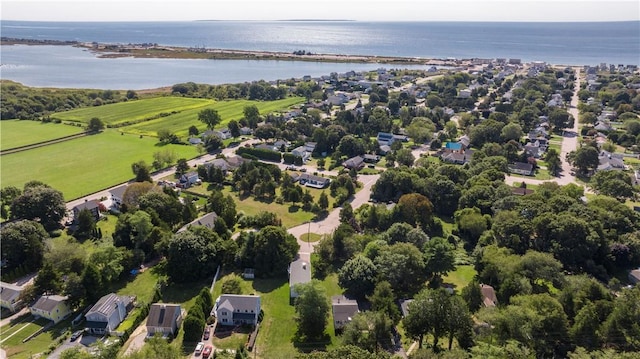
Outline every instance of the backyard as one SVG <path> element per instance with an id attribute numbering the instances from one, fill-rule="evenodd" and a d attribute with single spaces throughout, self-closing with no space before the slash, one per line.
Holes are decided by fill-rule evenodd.
<path id="1" fill-rule="evenodd" d="M 0 151 L 33 144 L 52 140 L 80 133 L 85 130 L 81 127 L 73 126 L 64 124 L 46 123 L 38 121 L 18 120 L 4 120 L 0 122 Z"/>

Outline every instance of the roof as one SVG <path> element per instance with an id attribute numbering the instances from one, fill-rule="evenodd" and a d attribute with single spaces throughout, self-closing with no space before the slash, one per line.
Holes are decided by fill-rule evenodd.
<path id="1" fill-rule="evenodd" d="M 631 278 L 635 278 L 636 282 L 640 282 L 640 268 L 638 269 L 636 269 L 629 272 L 629 277 Z"/>
<path id="2" fill-rule="evenodd" d="M 110 293 L 100 298 L 91 308 L 86 314 L 86 316 L 97 313 L 101 314 L 109 318 L 116 309 L 116 305 L 118 301 L 122 302 L 125 307 L 131 302 L 131 298 L 126 296 L 119 296 L 114 293 Z"/>
<path id="3" fill-rule="evenodd" d="M 32 307 L 33 308 L 45 312 L 49 312 L 53 310 L 56 306 L 62 302 L 66 301 L 69 298 L 65 296 L 53 295 L 42 295 Z"/>
<path id="4" fill-rule="evenodd" d="M 364 162 L 364 158 L 361 156 L 356 156 L 346 160 L 343 162 L 343 166 L 349 168 L 356 168 L 362 166 Z"/>
<path id="5" fill-rule="evenodd" d="M 210 229 L 214 229 L 215 222 L 218 216 L 215 212 L 210 212 L 201 217 L 198 218 L 182 227 L 177 231 L 180 232 L 184 231 L 187 229 L 191 226 L 204 226 Z"/>
<path id="6" fill-rule="evenodd" d="M 483 298 L 483 304 L 487 307 L 495 307 L 498 301 L 493 287 L 485 284 L 480 284 L 480 286 Z"/>
<path id="7" fill-rule="evenodd" d="M 23 289 L 22 287 L 12 284 L 0 281 L 0 298 L 2 301 L 11 302 L 11 301 L 19 296 Z"/>
<path id="8" fill-rule="evenodd" d="M 109 192 L 113 197 L 122 198 L 123 198 L 125 192 L 127 188 L 128 184 L 124 184 L 124 185 L 119 186 L 110 190 Z"/>
<path id="9" fill-rule="evenodd" d="M 146 324 L 148 326 L 158 327 L 169 328 L 173 327 L 174 321 L 181 313 L 181 307 L 179 304 L 153 303 L 150 308 L 149 313 Z"/>
<path id="10" fill-rule="evenodd" d="M 343 295 L 336 296 L 332 296 L 332 310 L 334 318 L 334 321 L 345 322 L 350 321 L 353 316 L 359 312 L 357 301 L 346 297 Z"/>
<path id="11" fill-rule="evenodd" d="M 400 301 L 401 312 L 402 312 L 403 317 L 405 317 L 408 315 L 408 311 L 410 303 L 413 302 L 413 299 L 406 299 L 408 300 L 404 300 Z"/>
<path id="12" fill-rule="evenodd" d="M 90 210 L 99 208 L 99 202 L 96 200 L 90 200 L 75 206 L 72 210 L 80 212 L 84 209 Z"/>
<path id="13" fill-rule="evenodd" d="M 529 163 L 520 162 L 516 162 L 512 164 L 510 164 L 508 165 L 509 169 L 516 170 L 520 170 L 529 172 L 533 171 L 533 165 Z"/>
<path id="14" fill-rule="evenodd" d="M 312 175 L 313 174 L 302 173 L 299 177 L 298 175 L 298 180 L 311 181 L 313 181 L 323 183 L 327 183 L 331 180 L 328 178 L 323 177 Z"/>
<path id="15" fill-rule="evenodd" d="M 309 262 L 299 258 L 292 262 L 289 267 L 289 282 L 290 288 L 296 284 L 311 282 L 311 273 L 310 271 L 311 267 Z"/>
<path id="16" fill-rule="evenodd" d="M 216 311 L 220 308 L 226 309 L 232 312 L 238 311 L 251 310 L 255 310 L 259 306 L 260 298 L 259 296 L 247 295 L 223 294 L 216 299 L 215 309 Z"/>

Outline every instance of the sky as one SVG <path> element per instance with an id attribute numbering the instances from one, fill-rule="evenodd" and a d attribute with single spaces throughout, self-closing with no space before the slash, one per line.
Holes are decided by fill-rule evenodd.
<path id="1" fill-rule="evenodd" d="M 51 21 L 177 21 L 200 20 L 275 20 L 308 19 L 375 21 L 584 21 L 640 21 L 640 0 L 634 0 L 354 0 L 148 0 L 6 0 L 0 0 L 0 20 Z"/>

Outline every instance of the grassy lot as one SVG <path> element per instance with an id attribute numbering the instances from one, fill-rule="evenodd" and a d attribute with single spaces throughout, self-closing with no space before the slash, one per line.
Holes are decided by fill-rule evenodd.
<path id="1" fill-rule="evenodd" d="M 309 221 L 316 215 L 310 212 L 303 211 L 299 205 L 294 206 L 289 203 L 287 203 L 280 205 L 273 202 L 259 201 L 252 197 L 240 198 L 238 197 L 237 192 L 232 192 L 231 188 L 225 187 L 223 191 L 224 195 L 231 194 L 235 201 L 236 202 L 237 210 L 243 212 L 247 215 L 255 215 L 262 211 L 274 212 L 281 219 L 283 227 L 290 228 Z"/>
<path id="2" fill-rule="evenodd" d="M 443 278 L 444 282 L 448 284 L 452 284 L 454 289 L 458 292 L 470 282 L 477 273 L 472 265 L 462 265 L 457 267 L 455 271 L 448 273 L 448 275 Z"/>
<path id="3" fill-rule="evenodd" d="M 83 132 L 83 128 L 79 127 L 62 124 L 46 123 L 37 121 L 17 120 L 4 120 L 0 122 L 0 150 L 5 150 L 22 146 L 38 143 L 76 134 Z"/>
<path id="4" fill-rule="evenodd" d="M 311 243 L 319 241 L 322 237 L 322 235 L 315 233 L 306 233 L 308 234 L 303 234 L 300 239 L 306 242 L 311 242 Z"/>
<path id="5" fill-rule="evenodd" d="M 243 113 L 244 107 L 251 105 L 256 105 L 262 114 L 266 114 L 272 112 L 286 109 L 293 105 L 302 103 L 304 99 L 300 97 L 292 97 L 276 101 L 271 101 L 267 102 L 243 100 L 220 101 L 213 103 L 209 102 L 206 106 L 185 110 L 178 113 L 152 120 L 139 123 L 123 128 L 122 131 L 138 134 L 150 135 L 155 136 L 160 129 L 166 129 L 180 136 L 187 136 L 189 127 L 193 125 L 202 131 L 206 130 L 206 126 L 202 122 L 198 120 L 198 113 L 204 109 L 209 108 L 217 110 L 222 120 L 220 127 L 226 126 L 231 119 L 239 120 L 244 117 Z"/>
<path id="6" fill-rule="evenodd" d="M 193 158 L 198 154 L 196 148 L 192 146 L 170 145 L 159 147 L 156 139 L 127 135 L 121 135 L 114 130 L 108 130 L 103 133 L 8 155 L 2 156 L 0 179 L 3 187 L 11 185 L 20 188 L 29 180 L 39 180 L 61 191 L 64 195 L 65 200 L 71 200 L 128 180 L 132 178 L 131 164 L 140 160 L 144 160 L 150 164 L 153 160 L 153 153 L 165 149 L 169 149 L 175 152 L 177 158 Z"/>
<path id="7" fill-rule="evenodd" d="M 51 117 L 67 121 L 86 123 L 92 118 L 96 117 L 101 119 L 106 125 L 117 125 L 126 122 L 137 122 L 152 118 L 161 114 L 169 114 L 181 112 L 187 110 L 200 108 L 212 104 L 212 100 L 177 97 L 158 97 L 156 98 L 137 100 L 93 107 L 86 107 L 58 113 L 51 115 Z"/>
<path id="8" fill-rule="evenodd" d="M 45 319 L 40 319 L 30 322 L 34 319 L 30 314 L 26 314 L 22 322 L 13 325 L 9 324 L 1 328 L 2 338 L 2 348 L 7 352 L 7 358 L 18 359 L 22 359 L 31 358 L 32 356 L 45 351 L 61 336 L 65 333 L 70 325 L 70 319 L 62 321 L 56 325 L 27 342 L 23 344 L 22 340 L 51 322 Z"/>

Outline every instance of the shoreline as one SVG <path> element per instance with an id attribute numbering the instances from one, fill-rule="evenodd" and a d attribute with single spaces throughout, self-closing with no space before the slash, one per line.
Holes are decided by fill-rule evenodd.
<path id="1" fill-rule="evenodd" d="M 437 59 L 417 57 L 387 56 L 343 54 L 327 54 L 309 53 L 304 50 L 299 50 L 292 52 L 206 48 L 194 48 L 175 46 L 166 46 L 155 44 L 115 44 L 91 42 L 21 39 L 2 37 L 0 41 L 0 45 L 20 45 L 39 46 L 43 45 L 58 46 L 72 46 L 87 49 L 93 53 L 99 58 L 118 58 L 122 57 L 145 58 L 190 59 L 243 60 L 307 61 L 312 62 L 355 63 L 378 63 L 382 65 L 414 65 L 437 66 L 469 66 L 473 59 Z"/>

